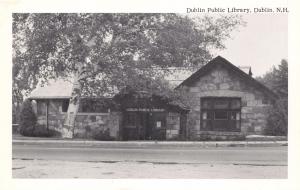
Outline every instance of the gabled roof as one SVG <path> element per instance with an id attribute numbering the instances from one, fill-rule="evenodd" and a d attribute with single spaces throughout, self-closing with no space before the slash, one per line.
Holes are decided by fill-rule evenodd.
<path id="1" fill-rule="evenodd" d="M 43 86 L 39 85 L 32 91 L 28 98 L 31 99 L 69 99 L 72 97 L 72 93 L 74 81 L 74 77 L 69 77 L 67 78 L 60 78 L 48 80 L 48 83 L 44 84 Z M 119 92 L 115 88 L 111 88 L 109 92 L 105 92 L 102 96 L 94 97 L 96 96 L 86 97 L 82 96 L 81 98 L 112 98 L 112 97 Z"/>
<path id="2" fill-rule="evenodd" d="M 31 92 L 30 96 L 28 97 L 31 99 L 62 99 L 71 98 L 73 83 L 70 81 L 66 79 L 58 78 L 60 79 L 53 80 L 49 80 L 48 83 L 43 86 L 39 86 Z"/>
<path id="3" fill-rule="evenodd" d="M 190 69 L 185 68 L 181 67 L 183 68 L 174 68 L 172 72 L 171 73 L 164 76 L 164 79 L 170 83 L 171 85 L 175 87 L 176 86 L 183 82 L 185 79 L 189 77 L 192 73 L 196 71 L 194 68 L 193 71 Z"/>
<path id="4" fill-rule="evenodd" d="M 217 56 L 217 57 L 213 59 L 208 63 L 202 67 L 197 71 L 189 77 L 176 87 L 176 89 L 177 89 L 182 86 L 189 86 L 191 85 L 212 70 L 217 66 L 220 65 L 232 71 L 244 81 L 249 83 L 256 87 L 261 89 L 261 90 L 272 98 L 274 98 L 278 96 L 272 91 L 268 88 L 253 78 L 237 67 L 224 58 L 220 56 Z"/>

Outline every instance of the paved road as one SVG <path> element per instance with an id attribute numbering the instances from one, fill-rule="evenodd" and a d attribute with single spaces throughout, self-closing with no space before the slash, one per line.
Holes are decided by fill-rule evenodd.
<path id="1" fill-rule="evenodd" d="M 189 167 L 202 166 L 222 166 L 219 170 L 215 167 L 216 172 L 224 170 L 227 173 L 234 171 L 233 178 L 238 172 L 237 168 L 232 168 L 237 166 L 246 167 L 251 167 L 249 171 L 242 168 L 244 172 L 243 178 L 259 178 L 259 171 L 263 174 L 262 178 L 282 177 L 286 177 L 287 173 L 287 146 L 269 147 L 241 147 L 195 148 L 178 148 L 174 149 L 156 148 L 113 148 L 109 149 L 105 148 L 79 147 L 55 147 L 47 145 L 13 145 L 12 152 L 13 160 L 13 167 L 27 167 L 31 164 L 32 168 L 37 166 L 28 161 L 35 160 L 40 161 L 39 164 L 44 165 L 51 162 L 53 166 L 58 165 L 63 162 L 65 167 L 67 163 L 95 163 L 102 164 L 104 168 L 110 167 L 114 164 L 120 164 L 113 168 L 121 168 L 127 166 L 123 170 L 128 172 L 122 176 L 128 176 L 129 171 L 134 172 L 133 168 L 138 169 L 137 164 L 168 165 L 176 172 L 175 168 L 189 165 Z M 24 177 L 19 170 L 15 177 Z M 78 166 L 72 165 L 68 170 L 73 169 Z M 205 168 L 205 171 L 212 172 L 209 168 Z M 272 176 L 276 168 L 276 175 Z M 231 165 L 231 168 L 223 168 Z M 190 177 L 187 173 L 184 177 Z M 92 174 L 87 174 L 90 178 Z M 218 175 L 212 174 L 212 176 L 220 176 Z M 154 173 L 161 170 L 157 169 Z M 227 177 L 231 178 L 229 173 Z M 195 175 L 200 176 L 196 172 Z M 69 178 L 69 175 L 64 176 Z M 87 166 L 81 166 L 86 168 Z M 127 167 L 132 167 L 131 169 Z M 121 176 L 114 177 L 123 177 Z"/>
<path id="2" fill-rule="evenodd" d="M 110 149 L 104 148 L 78 147 L 55 147 L 47 145 L 13 145 L 12 153 L 14 159 L 32 159 L 55 160 L 78 161 L 138 161 L 161 162 L 192 163 L 236 163 L 234 164 L 242 163 L 268 165 L 287 165 L 287 146 L 273 147 L 240 147 L 198 148 L 175 148 L 177 149 L 151 148 L 121 148 L 123 149 L 115 148 Z"/>

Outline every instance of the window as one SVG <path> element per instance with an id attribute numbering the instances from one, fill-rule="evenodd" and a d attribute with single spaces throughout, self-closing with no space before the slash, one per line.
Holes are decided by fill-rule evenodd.
<path id="1" fill-rule="evenodd" d="M 236 119 L 234 120 L 240 120 L 240 112 L 236 112 L 235 115 L 236 113 Z"/>
<path id="2" fill-rule="evenodd" d="M 69 100 L 63 100 L 62 103 L 62 112 L 67 112 L 68 110 L 69 104 Z"/>
<path id="3" fill-rule="evenodd" d="M 229 108 L 229 101 L 226 99 L 215 99 L 214 102 L 214 108 L 217 109 L 224 109 Z"/>
<path id="4" fill-rule="evenodd" d="M 46 115 L 46 102 L 41 100 L 37 100 L 37 115 L 42 116 L 42 115 Z"/>
<path id="5" fill-rule="evenodd" d="M 231 112 L 230 113 L 230 120 L 240 120 L 240 113 L 238 112 L 233 112 L 235 111 Z"/>
<path id="6" fill-rule="evenodd" d="M 227 97 L 203 97 L 205 98 L 201 98 L 201 127 L 200 125 L 201 130 L 208 131 L 240 131 L 241 103 L 241 98 Z"/>
<path id="7" fill-rule="evenodd" d="M 110 104 L 108 101 L 109 100 L 98 99 L 94 99 L 90 98 L 92 99 L 81 99 L 79 108 L 79 112 L 88 113 L 107 113 L 109 112 Z"/>
<path id="8" fill-rule="evenodd" d="M 213 112 L 209 111 L 203 111 L 202 114 L 202 119 L 206 120 L 210 120 L 213 119 L 214 115 L 213 116 Z"/>
<path id="9" fill-rule="evenodd" d="M 206 120 L 207 118 L 207 112 L 204 111 L 202 114 L 202 119 Z"/>
<path id="10" fill-rule="evenodd" d="M 160 121 L 156 121 L 156 128 L 161 128 L 162 126 L 162 122 Z"/>
<path id="11" fill-rule="evenodd" d="M 211 102 L 208 98 L 208 100 L 203 100 L 202 105 L 203 108 L 208 109 L 212 108 L 212 100 Z"/>
<path id="12" fill-rule="evenodd" d="M 227 120 L 228 118 L 228 112 L 226 111 L 215 111 L 214 116 L 215 116 L 214 119 L 217 120 Z"/>

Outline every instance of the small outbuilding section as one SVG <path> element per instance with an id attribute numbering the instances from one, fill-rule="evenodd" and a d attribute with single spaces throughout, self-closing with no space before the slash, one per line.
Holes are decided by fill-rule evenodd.
<path id="1" fill-rule="evenodd" d="M 67 80 L 58 79 L 56 80 L 50 80 L 49 83 L 42 86 L 37 87 L 30 95 L 29 99 L 32 100 L 37 118 L 37 125 L 44 126 L 48 129 L 56 131 L 60 133 L 65 133 L 64 125 L 67 115 L 67 113 L 72 92 L 72 86 L 73 86 L 72 82 Z"/>

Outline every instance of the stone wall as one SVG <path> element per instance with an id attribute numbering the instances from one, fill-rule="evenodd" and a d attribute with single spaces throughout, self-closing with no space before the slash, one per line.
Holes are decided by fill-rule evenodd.
<path id="1" fill-rule="evenodd" d="M 108 113 L 78 113 L 75 120 L 74 137 L 81 138 L 98 138 L 98 140 L 113 140 L 118 138 L 119 136 L 120 113 L 116 112 L 112 112 Z"/>
<path id="2" fill-rule="evenodd" d="M 185 88 L 189 94 L 190 97 L 192 97 L 193 101 L 192 109 L 188 116 L 188 136 L 192 139 L 199 138 L 202 132 L 200 130 L 200 114 L 201 106 L 200 97 L 240 97 L 242 102 L 241 115 L 241 130 L 240 134 L 263 134 L 266 124 L 267 110 L 271 103 L 270 99 L 259 89 L 252 84 L 247 82 L 243 80 L 231 71 L 219 65 L 215 69 L 203 76 L 196 82 L 190 86 Z"/>
<path id="3" fill-rule="evenodd" d="M 167 115 L 166 122 L 167 126 L 165 127 L 167 127 L 166 132 L 166 139 L 172 139 L 178 137 L 180 130 L 180 113 L 175 113 L 169 112 Z"/>
<path id="4" fill-rule="evenodd" d="M 120 113 L 116 112 L 104 113 L 78 113 L 75 119 L 75 125 L 74 129 L 67 129 L 64 125 L 67 116 L 67 112 L 62 112 L 62 100 L 49 100 L 48 117 L 48 121 L 49 129 L 57 131 L 63 134 L 70 132 L 73 133 L 73 138 L 95 138 L 95 135 L 102 136 L 100 135 L 106 136 L 104 140 L 115 139 L 119 138 L 119 129 L 120 117 L 121 119 Z M 46 101 L 38 101 L 37 106 L 39 108 L 35 108 L 37 115 L 37 124 L 40 125 L 46 126 Z"/>

